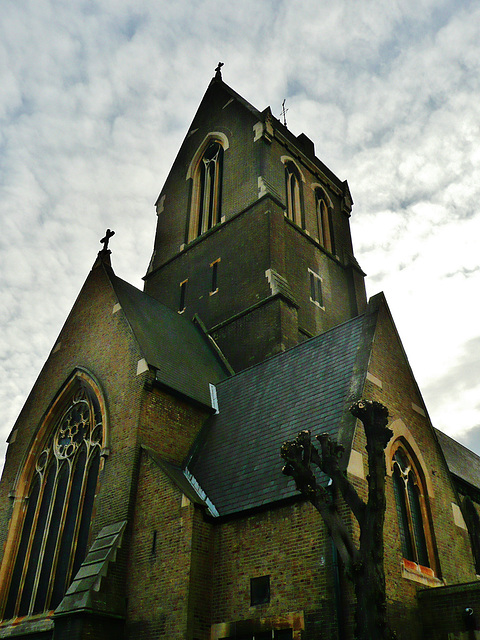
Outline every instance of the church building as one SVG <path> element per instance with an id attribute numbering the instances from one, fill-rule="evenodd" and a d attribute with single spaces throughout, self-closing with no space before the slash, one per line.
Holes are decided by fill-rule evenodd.
<path id="1" fill-rule="evenodd" d="M 433 428 L 383 293 L 367 299 L 363 272 L 354 256 L 349 223 L 353 205 L 349 187 L 316 157 L 314 144 L 305 134 L 294 135 L 267 108 L 260 112 L 223 82 L 219 68 L 209 85 L 156 202 L 157 226 L 154 247 L 141 291 L 115 275 L 108 246 L 110 231 L 11 432 L 0 490 L 0 637 L 30 640 L 266 640 L 354 640 L 354 594 L 321 516 L 282 472 L 281 445 L 302 430 L 328 434 L 343 446 L 342 467 L 360 495 L 366 497 L 368 469 L 363 426 L 348 410 L 361 397 L 387 406 L 392 437 L 385 450 L 387 506 L 384 525 L 387 616 L 399 640 L 480 638 L 480 457 Z M 356 523 L 338 494 L 332 498 L 354 537 Z"/>

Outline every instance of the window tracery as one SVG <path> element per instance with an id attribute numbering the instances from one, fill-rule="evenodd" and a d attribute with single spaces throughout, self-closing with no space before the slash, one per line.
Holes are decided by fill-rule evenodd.
<path id="1" fill-rule="evenodd" d="M 433 567 L 433 554 L 429 523 L 427 497 L 421 477 L 412 457 L 406 449 L 399 443 L 394 453 L 392 461 L 392 475 L 397 517 L 403 558 L 424 567 Z"/>
<path id="2" fill-rule="evenodd" d="M 25 497 L 26 507 L 23 522 L 18 523 L 19 530 L 14 532 L 18 541 L 3 614 L 3 618 L 7 619 L 19 616 L 31 615 L 56 608 L 86 555 L 91 518 L 100 464 L 100 457 L 103 439 L 103 420 L 100 404 L 94 392 L 84 383 L 77 382 L 67 404 L 62 403 L 63 408 L 56 419 L 49 438 L 35 460 L 33 472 Z"/>
<path id="3" fill-rule="evenodd" d="M 218 140 L 212 139 L 207 145 L 197 164 L 193 176 L 194 182 L 193 186 L 192 209 L 190 220 L 189 237 L 190 241 L 203 234 L 221 221 L 222 180 L 224 148 Z"/>

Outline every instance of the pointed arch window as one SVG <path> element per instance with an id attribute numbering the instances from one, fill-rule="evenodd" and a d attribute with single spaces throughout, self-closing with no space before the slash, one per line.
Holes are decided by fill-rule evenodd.
<path id="1" fill-rule="evenodd" d="M 392 477 L 402 552 L 404 559 L 425 567 L 432 567 L 433 560 L 432 545 L 429 523 L 427 498 L 425 494 L 425 489 L 418 470 L 411 455 L 400 445 L 395 451 L 392 462 Z"/>
<path id="2" fill-rule="evenodd" d="M 301 181 L 301 177 L 297 167 L 292 161 L 287 161 L 285 164 L 285 179 L 286 201 L 286 213 L 287 217 L 299 226 L 304 226 L 302 223 L 302 206 L 300 185 Z"/>
<path id="3" fill-rule="evenodd" d="M 196 167 L 194 175 L 192 206 L 192 211 L 190 219 L 189 240 L 193 240 L 213 227 L 221 221 L 222 188 L 223 166 L 224 148 L 218 140 L 211 140 L 207 145 Z"/>
<path id="4" fill-rule="evenodd" d="M 23 519 L 18 518 L 14 531 L 10 532 L 17 546 L 11 553 L 11 570 L 4 603 L 3 618 L 8 619 L 20 616 L 30 615 L 57 608 L 86 555 L 91 518 L 100 464 L 100 456 L 103 438 L 103 421 L 101 408 L 97 396 L 85 382 L 76 383 L 66 402 L 61 403 L 62 409 L 53 415 L 53 428 L 41 451 L 35 456 L 33 473 L 26 491 Z"/>
<path id="5" fill-rule="evenodd" d="M 324 248 L 333 253 L 334 249 L 331 213 L 331 207 L 329 206 L 328 199 L 322 188 L 315 188 L 315 195 L 316 215 L 317 223 L 317 229 L 319 241 Z"/>

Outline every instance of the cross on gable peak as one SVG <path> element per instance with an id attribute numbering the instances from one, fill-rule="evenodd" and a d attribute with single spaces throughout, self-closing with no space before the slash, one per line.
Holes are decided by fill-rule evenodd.
<path id="1" fill-rule="evenodd" d="M 100 241 L 104 246 L 103 247 L 101 251 L 104 252 L 108 251 L 108 246 L 110 238 L 116 233 L 113 230 L 107 229 L 105 235 Z"/>

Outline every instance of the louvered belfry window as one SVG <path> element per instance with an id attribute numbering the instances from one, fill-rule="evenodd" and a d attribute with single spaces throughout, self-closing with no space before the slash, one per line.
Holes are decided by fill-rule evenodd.
<path id="1" fill-rule="evenodd" d="M 300 176 L 298 170 L 293 162 L 287 162 L 285 166 L 285 180 L 286 200 L 287 210 L 286 208 L 287 217 L 298 225 L 302 226 L 301 196 L 300 193 Z"/>
<path id="2" fill-rule="evenodd" d="M 322 246 L 330 252 L 334 252 L 331 212 L 327 204 L 326 197 L 322 189 L 318 188 L 315 191 L 315 199 L 317 222 L 317 226 L 319 241 Z"/>
<path id="3" fill-rule="evenodd" d="M 19 616 L 31 615 L 56 608 L 85 557 L 87 551 L 88 537 L 99 468 L 103 434 L 102 416 L 99 403 L 94 393 L 84 384 L 76 387 L 54 424 L 51 436 L 36 459 L 35 468 L 26 499 L 27 504 L 17 548 L 3 618 L 8 619 Z"/>
<path id="4" fill-rule="evenodd" d="M 223 148 L 219 142 L 214 141 L 209 144 L 200 162 L 199 169 L 199 197 L 198 208 L 197 231 L 196 235 L 199 236 L 221 221 L 221 193 L 223 161 Z"/>

